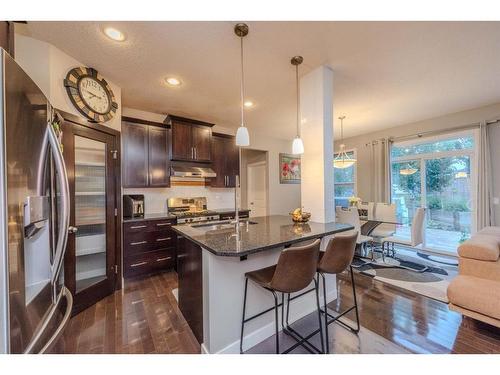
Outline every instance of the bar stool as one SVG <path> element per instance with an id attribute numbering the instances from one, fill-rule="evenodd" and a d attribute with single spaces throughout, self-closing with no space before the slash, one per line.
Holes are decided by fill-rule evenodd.
<path id="1" fill-rule="evenodd" d="M 351 265 L 355 250 L 358 233 L 354 233 L 349 235 L 339 235 L 331 239 L 327 246 L 325 252 L 320 252 L 317 270 L 323 281 L 323 294 L 324 310 L 320 310 L 324 317 L 325 332 L 326 344 L 326 353 L 329 353 L 329 342 L 328 325 L 335 322 L 354 333 L 358 333 L 360 329 L 358 309 L 357 303 L 355 286 L 353 274 L 353 270 Z M 326 287 L 325 274 L 340 274 L 348 268 L 350 269 L 352 287 L 354 302 L 354 306 L 349 308 L 335 316 L 331 315 L 328 311 L 326 296 Z M 341 317 L 353 310 L 355 310 L 357 328 L 354 328 L 340 320 Z M 319 285 L 319 276 L 318 283 Z"/>
<path id="2" fill-rule="evenodd" d="M 278 307 L 282 307 L 281 314 L 283 331 L 294 339 L 296 343 L 285 351 L 282 354 L 288 353 L 300 345 L 311 353 L 324 351 L 321 324 L 321 317 L 319 299 L 318 281 L 315 277 L 318 262 L 319 250 L 321 240 L 317 239 L 313 243 L 304 246 L 287 248 L 282 251 L 276 265 L 245 273 L 245 280 L 243 310 L 241 329 L 240 353 L 243 353 L 243 345 L 244 325 L 251 320 L 259 317 L 270 311 L 275 310 L 275 333 L 276 339 L 275 344 L 276 354 L 280 354 Z M 289 327 L 288 323 L 289 309 L 286 315 L 287 326 L 284 325 L 284 296 L 288 293 L 288 302 L 305 294 L 315 290 L 318 315 L 319 330 L 314 331 L 314 334 L 320 333 L 322 349 L 320 350 L 306 340 L 314 335 L 303 337 Z M 266 310 L 247 318 L 245 316 L 248 282 L 248 280 L 252 280 L 257 285 L 272 293 L 274 298 L 274 306 Z M 295 293 L 304 290 L 313 280 L 315 287 L 291 298 L 289 293 Z M 278 293 L 282 294 L 281 303 L 279 303 Z"/>

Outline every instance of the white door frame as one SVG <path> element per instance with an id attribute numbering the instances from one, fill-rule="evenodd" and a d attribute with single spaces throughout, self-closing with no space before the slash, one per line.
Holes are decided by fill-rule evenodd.
<path id="1" fill-rule="evenodd" d="M 246 189 L 247 189 L 246 193 L 247 199 L 247 205 L 251 210 L 249 196 L 250 178 L 250 174 L 249 172 L 251 167 L 264 166 L 265 166 L 265 171 L 264 175 L 265 181 L 265 201 L 266 207 L 265 211 L 266 211 L 265 215 L 269 215 L 269 196 L 268 173 L 268 162 L 266 157 L 266 161 L 261 161 L 250 163 L 247 164 L 246 172 L 247 174 Z"/>

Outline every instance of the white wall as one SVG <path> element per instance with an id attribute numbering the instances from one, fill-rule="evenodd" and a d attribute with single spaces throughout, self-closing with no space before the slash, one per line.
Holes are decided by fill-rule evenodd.
<path id="1" fill-rule="evenodd" d="M 270 214 L 286 214 L 295 208 L 300 206 L 300 185 L 280 184 L 278 158 L 279 153 L 291 153 L 291 142 L 275 139 L 262 134 L 255 133 L 250 130 L 251 149 L 268 151 L 268 170 L 269 200 L 268 205 Z M 146 213 L 154 213 L 166 211 L 166 199 L 172 197 L 182 197 L 207 196 L 209 209 L 234 208 L 234 189 L 198 187 L 174 186 L 169 188 L 123 189 L 123 194 L 145 194 Z M 124 116 L 133 117 L 151 121 L 163 122 L 166 114 L 153 113 L 125 107 L 121 110 Z M 234 131 L 215 125 L 213 131 L 228 134 L 234 134 Z M 241 174 L 247 173 L 242 170 Z"/>
<path id="2" fill-rule="evenodd" d="M 356 149 L 357 153 L 357 182 L 358 196 L 365 200 L 370 200 L 372 191 L 371 184 L 371 173 L 370 148 L 365 145 L 373 140 L 388 137 L 397 137 L 411 135 L 423 132 L 444 130 L 456 127 L 477 123 L 482 120 L 496 119 L 500 114 L 500 103 L 446 115 L 409 124 L 405 124 L 392 128 L 376 132 L 367 133 L 360 136 L 348 138 L 344 140 L 347 149 Z M 500 154 L 494 155 L 493 164 L 495 170 L 495 164 L 500 163 Z M 495 196 L 500 197 L 500 175 L 497 178 L 499 182 L 496 189 Z M 341 140 L 335 142 L 335 150 L 337 151 Z M 500 143 L 500 132 L 498 132 L 497 138 Z M 344 126 L 349 126 L 347 121 Z M 500 171 L 493 175 L 500 174 Z"/>
<path id="3" fill-rule="evenodd" d="M 80 116 L 82 116 L 70 101 L 64 86 L 64 80 L 69 70 L 76 67 L 85 65 L 68 55 L 51 44 L 17 33 L 15 35 L 15 52 L 16 60 L 19 64 L 36 83 L 55 108 Z M 107 122 L 95 126 L 108 126 L 116 130 L 120 131 L 121 127 L 121 88 L 112 82 L 106 79 L 112 89 L 118 104 L 118 108 L 114 118 Z"/>

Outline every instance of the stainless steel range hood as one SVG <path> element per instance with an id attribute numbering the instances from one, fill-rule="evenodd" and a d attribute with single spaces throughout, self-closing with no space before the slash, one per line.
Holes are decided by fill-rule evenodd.
<path id="1" fill-rule="evenodd" d="M 216 177 L 216 174 L 214 170 L 208 167 L 203 167 L 183 165 L 178 165 L 171 166 L 171 175 L 177 177 L 188 177 L 209 178 Z"/>

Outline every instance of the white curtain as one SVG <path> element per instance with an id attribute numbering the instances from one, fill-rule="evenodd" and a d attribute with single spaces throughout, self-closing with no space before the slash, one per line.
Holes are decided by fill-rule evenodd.
<path id="1" fill-rule="evenodd" d="M 390 141 L 387 139 L 380 139 L 371 142 L 371 189 L 372 195 L 371 199 L 375 202 L 381 202 L 390 203 Z"/>
<path id="2" fill-rule="evenodd" d="M 487 123 L 484 121 L 480 123 L 479 132 L 478 163 L 477 208 L 477 229 L 479 230 L 487 226 L 494 225 L 494 217 L 492 203 L 492 177 L 491 158 L 489 144 L 489 132 Z"/>

